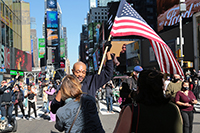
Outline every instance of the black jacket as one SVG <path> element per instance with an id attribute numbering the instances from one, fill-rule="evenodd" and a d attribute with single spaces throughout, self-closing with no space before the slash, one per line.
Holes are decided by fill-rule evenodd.
<path id="1" fill-rule="evenodd" d="M 4 86 L 1 88 L 0 89 L 0 95 L 2 95 L 1 104 L 3 105 L 4 104 L 8 104 L 12 102 L 12 97 L 13 93 L 12 92 L 12 88 L 13 88 L 15 83 L 17 80 L 18 79 L 14 79 L 14 80 L 11 84 L 10 86 Z"/>
<path id="2" fill-rule="evenodd" d="M 102 71 L 100 75 L 97 74 L 86 76 L 83 82 L 82 83 L 82 88 L 81 88 L 83 92 L 85 92 L 90 95 L 94 97 L 95 97 L 95 94 L 97 90 L 111 79 L 113 75 L 113 62 L 112 60 L 108 60 L 106 63 L 106 67 Z M 64 105 L 64 103 L 61 99 L 61 102 L 56 101 L 55 97 L 51 104 L 51 109 L 52 113 L 54 113 L 55 114 L 58 108 Z"/>

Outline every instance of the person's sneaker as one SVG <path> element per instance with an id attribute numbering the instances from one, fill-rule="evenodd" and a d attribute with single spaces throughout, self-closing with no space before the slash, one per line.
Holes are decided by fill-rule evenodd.
<path id="1" fill-rule="evenodd" d="M 49 122 L 54 122 L 51 120 L 49 120 Z"/>
<path id="2" fill-rule="evenodd" d="M 32 118 L 27 117 L 27 120 L 32 121 Z"/>
<path id="3" fill-rule="evenodd" d="M 26 118 L 24 117 L 21 118 L 24 120 L 26 120 Z"/>
<path id="4" fill-rule="evenodd" d="M 13 126 L 10 124 L 7 125 L 8 128 L 12 128 Z"/>
<path id="5" fill-rule="evenodd" d="M 40 117 L 38 116 L 34 119 L 39 120 L 40 120 Z"/>
<path id="6" fill-rule="evenodd" d="M 22 119 L 20 117 L 16 117 L 16 120 Z"/>

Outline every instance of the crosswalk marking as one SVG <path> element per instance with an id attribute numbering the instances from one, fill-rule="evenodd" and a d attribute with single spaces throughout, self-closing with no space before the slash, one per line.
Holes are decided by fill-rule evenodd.
<path id="1" fill-rule="evenodd" d="M 107 109 L 106 101 L 104 100 L 100 100 L 99 103 L 99 107 L 100 109 L 99 110 L 102 115 L 111 115 L 113 114 L 109 112 L 108 114 Z M 113 106 L 113 111 L 116 112 L 120 112 L 121 109 L 117 103 L 114 103 Z"/>

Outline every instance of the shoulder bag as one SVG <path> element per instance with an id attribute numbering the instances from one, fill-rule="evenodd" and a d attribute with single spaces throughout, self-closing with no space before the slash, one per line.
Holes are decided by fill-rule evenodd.
<path id="1" fill-rule="evenodd" d="M 69 133 L 70 133 L 73 126 L 77 118 L 81 108 L 81 103 L 82 105 L 81 101 L 76 115 L 74 119 L 68 132 Z"/>
<path id="2" fill-rule="evenodd" d="M 132 117 L 131 130 L 130 128 L 131 133 L 137 133 L 139 122 L 140 111 L 140 107 L 139 103 L 133 103 L 131 107 L 132 113 Z"/>
<path id="3" fill-rule="evenodd" d="M 14 105 L 16 105 L 19 101 L 18 102 L 20 91 L 18 91 L 17 99 L 14 101 Z"/>

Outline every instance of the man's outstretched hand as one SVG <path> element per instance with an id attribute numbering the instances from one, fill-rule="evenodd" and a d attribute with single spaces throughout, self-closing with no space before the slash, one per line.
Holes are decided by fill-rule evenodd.
<path id="1" fill-rule="evenodd" d="M 111 41 L 107 41 L 104 45 L 104 51 L 107 45 L 108 47 L 107 53 L 108 52 L 109 52 L 112 46 Z"/>

